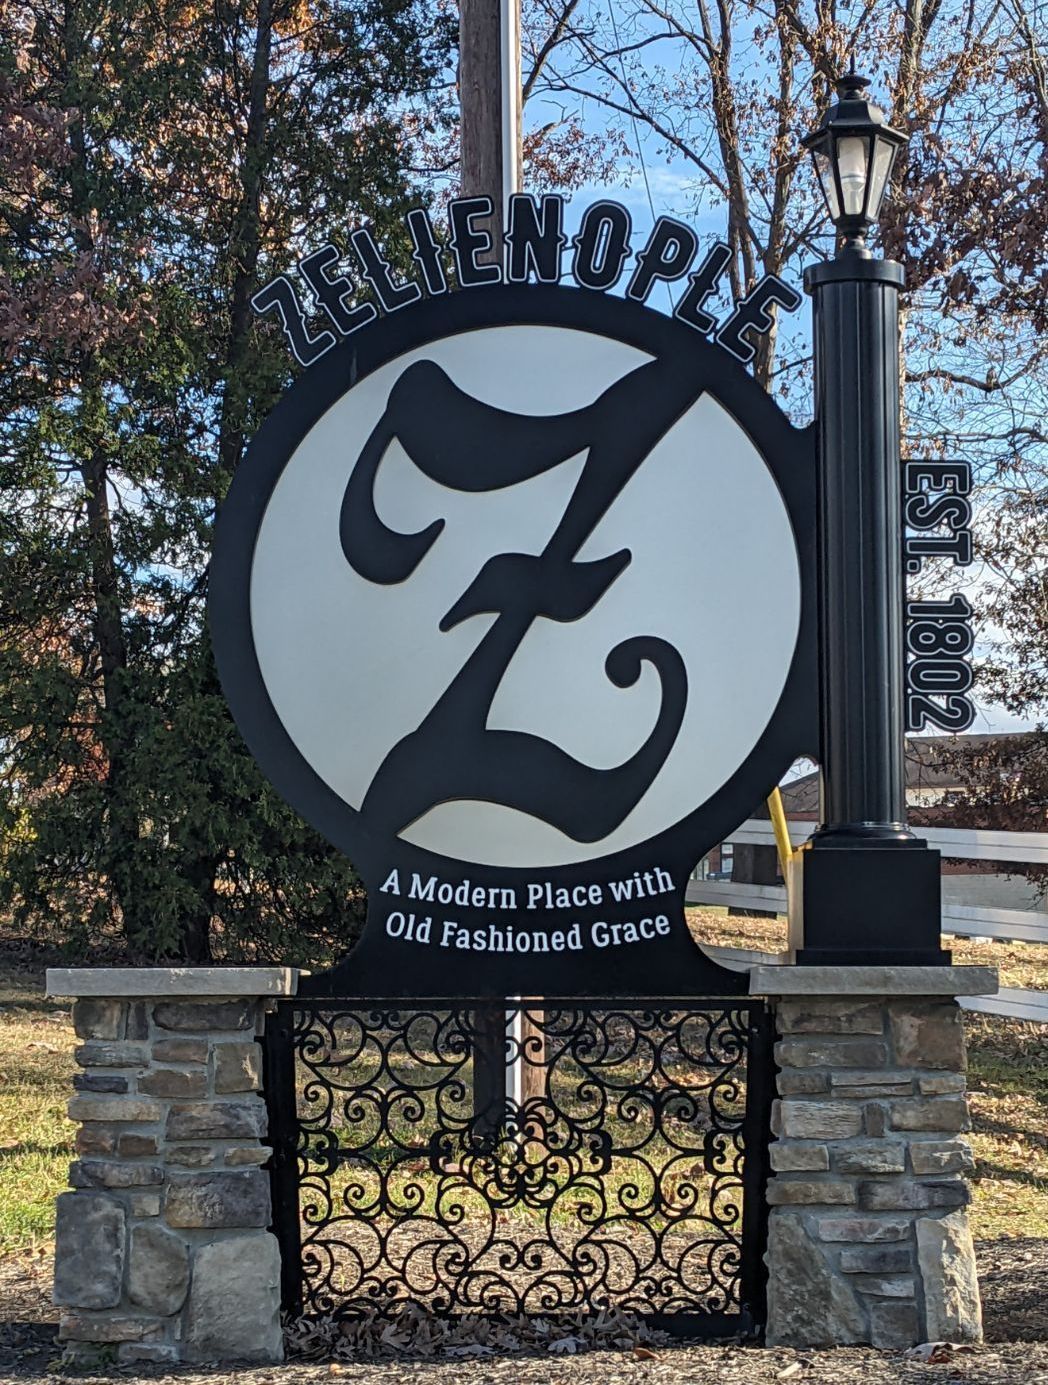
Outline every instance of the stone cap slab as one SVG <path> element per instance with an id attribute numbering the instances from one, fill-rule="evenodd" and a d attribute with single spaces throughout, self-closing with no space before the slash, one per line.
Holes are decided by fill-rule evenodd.
<path id="1" fill-rule="evenodd" d="M 882 966 L 756 965 L 750 968 L 750 994 L 756 995 L 825 997 L 840 996 L 971 996 L 994 995 L 998 990 L 998 973 L 995 967 L 977 965 L 935 966 L 886 965 Z"/>
<path id="2" fill-rule="evenodd" d="M 98 968 L 53 968 L 46 971 L 46 993 L 48 997 L 99 998 L 149 997 L 159 998 L 192 997 L 261 997 L 294 995 L 297 989 L 299 970 L 292 967 L 157 967 Z"/>

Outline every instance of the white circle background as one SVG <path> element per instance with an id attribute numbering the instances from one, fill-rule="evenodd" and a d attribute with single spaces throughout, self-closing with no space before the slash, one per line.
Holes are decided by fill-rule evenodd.
<path id="1" fill-rule="evenodd" d="M 695 810 L 724 785 L 760 740 L 783 690 L 798 635 L 802 588 L 792 527 L 777 485 L 747 433 L 711 395 L 702 395 L 653 449 L 576 555 L 590 561 L 628 547 L 633 560 L 589 614 L 571 624 L 536 619 L 507 670 L 489 713 L 489 728 L 532 731 L 593 767 L 614 768 L 643 745 L 659 714 L 661 683 L 649 664 L 633 688 L 617 689 L 603 672 L 611 648 L 632 636 L 660 636 L 678 649 L 688 670 L 688 703 L 677 741 L 648 791 L 617 829 L 597 843 L 578 843 L 543 821 L 499 804 L 453 800 L 428 811 L 401 834 L 404 839 L 446 857 L 495 867 L 552 867 L 591 860 L 647 840 Z M 286 466 L 269 500 L 255 549 L 249 594 L 253 640 L 267 693 L 290 738 L 320 779 L 357 810 L 389 749 L 421 722 L 497 617 L 477 616 L 442 634 L 438 623 L 490 556 L 504 552 L 541 553 L 564 512 L 585 461 L 584 453 L 525 483 L 486 493 L 458 493 L 424 477 L 396 442 L 386 453 L 375 484 L 375 508 L 388 527 L 412 533 L 441 516 L 446 527 L 412 576 L 396 586 L 374 585 L 353 572 L 339 545 L 339 513 L 348 477 L 400 374 L 414 360 L 431 359 L 474 398 L 516 413 L 555 414 L 587 405 L 613 382 L 650 358 L 637 348 L 595 334 L 555 327 L 511 326 L 468 331 L 402 355 L 345 392 L 308 433 Z"/>

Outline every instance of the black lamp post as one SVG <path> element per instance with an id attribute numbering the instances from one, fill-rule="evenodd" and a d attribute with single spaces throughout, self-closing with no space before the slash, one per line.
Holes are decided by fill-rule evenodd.
<path id="1" fill-rule="evenodd" d="M 899 394 L 899 292 L 905 283 L 901 264 L 872 257 L 865 234 L 877 218 L 904 135 L 887 125 L 882 112 L 863 95 L 868 80 L 851 72 L 838 81 L 838 98 L 817 131 L 806 139 L 841 246 L 834 259 L 807 269 L 804 283 L 813 300 L 818 475 L 822 820 L 800 859 L 801 905 L 792 942 L 801 964 L 941 963 L 949 958 L 940 948 L 939 855 L 910 833 L 906 825 L 904 746 L 904 631 Z"/>

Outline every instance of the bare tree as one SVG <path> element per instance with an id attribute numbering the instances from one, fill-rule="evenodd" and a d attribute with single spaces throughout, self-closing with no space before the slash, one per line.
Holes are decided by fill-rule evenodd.
<path id="1" fill-rule="evenodd" d="M 971 0 L 964 7 L 939 0 L 872 0 L 848 8 L 834 0 L 617 0 L 585 0 L 572 9 L 533 86 L 533 97 L 575 103 L 588 120 L 628 136 L 639 129 L 649 158 L 670 159 L 681 183 L 675 211 L 690 214 L 731 248 L 730 289 L 736 298 L 767 272 L 798 282 L 802 265 L 831 252 L 830 231 L 799 142 L 831 99 L 832 82 L 854 55 L 893 122 L 911 137 L 878 228 L 883 249 L 905 266 L 905 448 L 908 455 L 962 456 L 974 462 L 979 480 L 978 535 L 988 577 L 982 615 L 1004 636 L 997 656 L 983 670 L 984 688 L 1000 698 L 1021 687 L 1026 712 L 1048 705 L 1048 678 L 1034 702 L 1027 697 L 1031 661 L 1045 668 L 1048 622 L 1018 634 L 1031 609 L 1044 609 L 1048 540 L 1048 433 L 1043 422 L 1048 391 L 1048 70 L 1044 0 Z M 766 341 L 752 368 L 802 416 L 808 416 L 808 343 L 793 326 Z"/>

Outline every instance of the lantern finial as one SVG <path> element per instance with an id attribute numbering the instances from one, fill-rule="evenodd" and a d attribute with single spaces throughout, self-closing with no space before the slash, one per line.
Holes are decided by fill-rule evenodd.
<path id="1" fill-rule="evenodd" d="M 864 95 L 870 79 L 857 73 L 852 53 L 848 72 L 837 79 L 837 99 L 827 112 L 819 128 L 802 142 L 811 151 L 829 214 L 844 242 L 842 252 L 867 256 L 866 231 L 877 220 L 898 150 L 906 143 L 907 136 L 887 125 L 883 112 Z"/>

